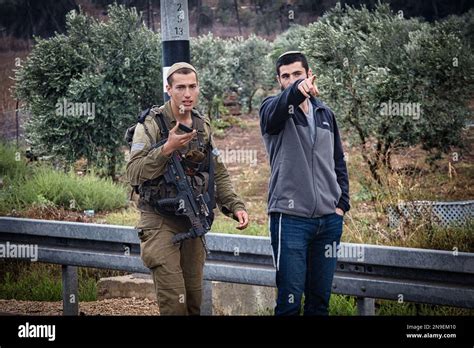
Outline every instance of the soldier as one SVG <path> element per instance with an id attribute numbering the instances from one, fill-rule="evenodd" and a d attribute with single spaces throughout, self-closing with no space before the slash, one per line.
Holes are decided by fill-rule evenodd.
<path id="1" fill-rule="evenodd" d="M 202 240 L 198 238 L 185 240 L 178 244 L 173 244 L 172 239 L 175 234 L 188 231 L 191 226 L 186 218 L 173 215 L 173 213 L 159 208 L 154 203 L 154 197 L 169 198 L 176 194 L 175 188 L 165 184 L 163 178 L 169 158 L 175 150 L 186 156 L 185 169 L 195 193 L 209 193 L 210 200 L 209 205 L 211 212 L 215 201 L 223 214 L 233 218 L 239 222 L 237 229 L 245 229 L 249 221 L 244 203 L 235 193 L 226 168 L 220 159 L 213 142 L 210 121 L 193 108 L 198 103 L 199 85 L 196 69 L 191 64 L 180 62 L 171 66 L 167 73 L 167 90 L 170 100 L 160 107 L 152 107 L 143 122 L 137 124 L 133 138 L 130 158 L 126 168 L 127 176 L 132 186 L 137 186 L 140 194 L 138 205 L 141 214 L 138 226 L 141 243 L 141 257 L 146 267 L 151 269 L 161 315 L 199 315 L 202 295 L 202 283 L 205 254 Z M 160 112 L 169 130 L 167 141 L 162 146 L 152 146 L 160 141 L 162 130 L 153 118 Z M 179 123 L 194 129 L 189 133 L 184 133 L 178 129 Z"/>

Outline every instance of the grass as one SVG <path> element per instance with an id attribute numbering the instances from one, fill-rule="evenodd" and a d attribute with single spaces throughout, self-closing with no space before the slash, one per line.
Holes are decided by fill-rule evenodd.
<path id="1" fill-rule="evenodd" d="M 23 186 L 26 191 L 32 191 L 36 193 L 38 197 L 41 197 L 57 206 L 69 208 L 73 210 L 77 210 L 92 209 L 98 211 L 105 211 L 120 208 L 126 206 L 126 192 L 124 188 L 115 184 L 109 179 L 100 178 L 90 175 L 79 177 L 72 173 L 66 173 L 55 171 L 49 168 L 38 168 L 32 179 L 27 181 Z"/>
<path id="2" fill-rule="evenodd" d="M 344 295 L 332 294 L 330 298 L 329 311 L 329 315 L 334 316 L 352 316 L 357 315 L 356 301 L 354 297 Z"/>
<path id="3" fill-rule="evenodd" d="M 219 214 L 214 221 L 212 228 L 211 227 L 211 232 L 223 233 L 234 234 L 240 234 L 258 236 L 269 236 L 268 228 L 266 225 L 254 224 L 256 223 L 251 224 L 244 230 L 239 230 L 235 228 L 238 224 L 235 220 L 228 218 L 221 214 Z"/>
<path id="4" fill-rule="evenodd" d="M 48 271 L 42 270 L 44 271 L 31 272 L 15 279 L 11 273 L 6 273 L 5 277 L 4 277 L 0 286 L 0 297 L 4 299 L 29 300 L 32 301 L 57 301 L 61 300 L 61 279 L 55 279 L 51 277 Z"/>
<path id="5" fill-rule="evenodd" d="M 384 316 L 415 316 L 419 315 L 424 316 L 470 316 L 474 315 L 474 310 L 472 309 L 423 304 L 407 303 L 398 303 L 397 301 L 383 300 L 375 299 L 375 315 Z M 357 308 L 356 297 L 337 294 L 332 294 L 330 298 L 329 309 L 329 316 L 358 316 Z M 257 311 L 256 315 L 265 316 L 274 315 L 274 308 L 262 308 Z M 303 298 L 302 308 L 304 307 L 304 300 Z M 301 314 L 303 314 L 303 309 L 302 309 Z"/>
<path id="6" fill-rule="evenodd" d="M 13 260 L 9 260 L 0 262 L 0 298 L 33 301 L 58 301 L 62 300 L 62 277 L 61 266 L 57 265 Z M 97 282 L 100 278 L 123 275 L 127 272 L 89 268 L 78 268 L 79 297 L 79 301 L 97 301 Z"/>
<path id="7" fill-rule="evenodd" d="M 219 137 L 223 137 L 227 129 L 234 126 L 245 128 L 245 124 L 237 117 L 236 117 L 229 115 L 224 115 L 219 118 L 214 118 L 211 120 L 211 124 L 213 131 L 214 136 Z"/>
<path id="8" fill-rule="evenodd" d="M 74 172 L 65 173 L 44 165 L 36 166 L 28 166 L 24 160 L 17 157 L 15 148 L 6 144 L 0 144 L 0 175 L 4 181 L 3 186 L 0 190 L 0 213 L 7 214 L 13 210 L 20 211 L 34 206 L 63 208 L 74 211 L 90 209 L 97 211 L 108 211 L 121 208 L 126 206 L 127 191 L 125 187 L 114 183 L 109 178 L 100 178 L 92 174 L 78 177 Z"/>
<path id="9" fill-rule="evenodd" d="M 107 214 L 104 223 L 114 225 L 131 226 L 135 226 L 140 218 L 140 214 L 139 211 L 130 207 L 126 209 L 122 209 L 118 211 Z"/>
<path id="10" fill-rule="evenodd" d="M 375 314 L 382 316 L 394 316 L 398 315 L 403 316 L 414 316 L 418 315 L 425 316 L 470 316 L 474 315 L 474 310 L 472 309 L 452 307 L 436 305 L 408 303 L 398 303 L 397 301 L 381 300 L 376 300 L 376 307 Z"/>
<path id="11" fill-rule="evenodd" d="M 62 300 L 62 288 L 61 267 L 57 265 L 34 263 L 29 264 L 25 263 L 10 263 L 4 267 L 11 269 L 4 272 L 0 283 L 0 298 L 5 299 L 10 299 L 34 301 L 58 301 Z M 79 301 L 95 301 L 97 292 L 96 285 L 96 279 L 90 276 L 90 270 L 79 268 Z"/>
<path id="12" fill-rule="evenodd" d="M 0 143 L 0 177 L 8 180 L 3 184 L 7 185 L 9 180 L 17 179 L 26 178 L 28 172 L 28 168 L 25 161 L 21 158 L 19 150 L 14 146 L 10 144 L 4 143 Z"/>
<path id="13" fill-rule="evenodd" d="M 462 226 L 441 227 L 431 223 L 428 216 L 401 225 L 395 229 L 388 228 L 387 207 L 396 206 L 399 202 L 423 200 L 444 201 L 457 200 L 472 199 L 474 194 L 470 178 L 474 178 L 474 164 L 458 163 L 458 175 L 452 176 L 441 164 L 439 170 L 435 172 L 426 169 L 422 164 L 415 161 L 412 174 L 384 171 L 381 186 L 372 180 L 359 155 L 352 155 L 349 164 L 352 209 L 345 219 L 345 228 L 342 238 L 343 242 L 347 242 L 445 250 L 455 250 L 469 252 L 474 252 L 473 220 Z"/>

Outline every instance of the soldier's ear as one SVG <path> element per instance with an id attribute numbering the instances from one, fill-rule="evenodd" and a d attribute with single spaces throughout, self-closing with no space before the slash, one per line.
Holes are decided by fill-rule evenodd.
<path id="1" fill-rule="evenodd" d="M 166 85 L 166 90 L 169 97 L 171 98 L 170 89 L 171 91 L 171 86 L 167 84 Z"/>

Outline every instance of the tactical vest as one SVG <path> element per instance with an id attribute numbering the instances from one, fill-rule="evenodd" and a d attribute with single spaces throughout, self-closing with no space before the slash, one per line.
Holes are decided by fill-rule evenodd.
<path id="1" fill-rule="evenodd" d="M 212 147 L 210 140 L 206 143 L 204 138 L 205 134 L 205 121 L 200 117 L 196 115 L 192 111 L 193 128 L 197 130 L 197 136 L 188 143 L 186 150 L 176 150 L 181 154 L 183 167 L 184 168 L 189 182 L 193 189 L 195 196 L 202 194 L 210 212 L 210 222 L 212 225 L 213 215 L 213 210 L 216 206 L 214 194 L 214 164 L 212 156 Z M 163 199 L 172 198 L 176 197 L 177 192 L 176 187 L 165 183 L 163 176 L 154 179 L 145 181 L 137 189 L 139 196 L 138 208 L 141 210 L 158 213 L 164 215 L 171 216 L 175 216 L 175 210 L 170 207 L 161 207 L 157 202 Z M 150 110 L 150 114 L 160 130 L 160 133 L 155 144 L 152 144 L 151 149 L 158 147 L 165 143 L 168 137 L 168 133 L 171 126 L 168 119 L 162 112 L 162 108 L 157 109 L 155 108 Z M 142 122 L 149 139 L 153 139 L 146 126 L 145 122 Z"/>

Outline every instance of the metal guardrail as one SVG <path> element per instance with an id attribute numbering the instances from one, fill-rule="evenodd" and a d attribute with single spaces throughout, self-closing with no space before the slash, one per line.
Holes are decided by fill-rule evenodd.
<path id="1" fill-rule="evenodd" d="M 333 284 L 333 293 L 356 296 L 359 314 L 363 315 L 374 314 L 374 298 L 411 302 L 434 304 L 470 308 L 474 308 L 474 253 L 468 253 L 345 243 L 340 243 L 343 250 L 356 250 L 357 254 L 346 253 L 338 258 L 337 268 Z M 140 260 L 140 245 L 135 228 L 119 226 L 0 217 L 0 244 L 20 245 L 25 244 L 38 246 L 37 261 L 62 265 L 63 273 L 63 314 L 68 315 L 78 315 L 78 292 L 77 267 L 87 267 L 111 269 L 140 273 L 150 273 Z M 207 237 L 208 248 L 212 251 L 205 262 L 204 277 L 205 281 L 202 314 L 211 314 L 212 302 L 212 292 L 209 282 L 216 281 L 275 287 L 275 271 L 273 265 L 269 238 L 250 236 L 210 233 Z"/>

